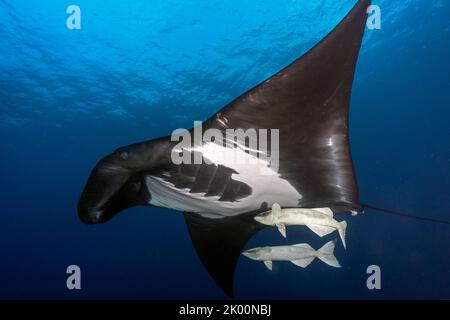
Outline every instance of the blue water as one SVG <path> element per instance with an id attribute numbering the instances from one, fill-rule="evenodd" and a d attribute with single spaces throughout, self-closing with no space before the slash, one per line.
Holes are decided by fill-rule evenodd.
<path id="1" fill-rule="evenodd" d="M 282 68 L 309 49 L 335 26 L 353 6 L 356 0 L 189 0 L 135 0 L 131 1 L 67 0 L 42 1 L 0 0 L 0 204 L 0 298 L 123 298 L 188 299 L 225 297 L 208 275 L 193 250 L 182 215 L 162 208 L 132 208 L 103 225 L 87 226 L 78 220 L 76 209 L 77 202 L 90 171 L 99 158 L 120 146 L 168 134 L 175 128 L 192 126 L 194 120 L 205 119 L 232 99 Z M 362 201 L 396 210 L 450 219 L 450 59 L 450 2 L 443 0 L 376 0 L 382 11 L 382 30 L 366 30 L 356 73 L 350 115 L 352 152 L 358 177 Z M 337 246 L 336 254 L 344 268 L 334 269 L 316 260 L 305 270 L 288 263 L 276 263 L 272 273 L 261 264 L 242 257 L 239 261 L 235 279 L 235 298 L 311 299 L 316 298 L 390 299 L 411 298 L 450 298 L 450 227 L 395 217 L 367 210 L 364 215 L 348 219 L 347 251 Z M 253 237 L 246 247 L 307 241 L 317 248 L 334 235 L 321 240 L 305 228 L 290 228 L 288 240 L 284 240 L 275 229 L 266 229 Z M 66 266 L 78 264 L 82 271 L 82 290 L 69 291 L 66 287 Z M 82 12 L 82 30 L 66 29 L 66 6 L 76 3 Z M 369 291 L 366 286 L 366 267 L 373 264 L 381 266 L 382 289 Z"/>

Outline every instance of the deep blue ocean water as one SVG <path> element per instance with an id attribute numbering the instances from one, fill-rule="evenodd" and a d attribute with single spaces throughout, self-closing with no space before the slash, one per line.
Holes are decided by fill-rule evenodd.
<path id="1" fill-rule="evenodd" d="M 0 299 L 65 298 L 188 299 L 225 297 L 203 268 L 192 247 L 182 215 L 166 209 L 135 207 L 102 225 L 86 226 L 77 218 L 76 205 L 90 171 L 99 158 L 120 146 L 169 134 L 176 128 L 192 126 L 194 120 L 205 119 L 231 100 L 279 70 L 304 53 L 331 30 L 354 5 L 355 0 L 208 0 L 159 0 L 143 1 L 56 0 L 50 1 L 0 0 L 0 140 L 2 148 L 0 160 Z M 366 30 L 354 82 L 350 116 L 352 152 L 359 183 L 361 201 L 392 209 L 450 220 L 450 3 L 445 0 L 376 0 L 382 11 L 382 30 Z M 312 299 L 318 298 L 357 299 L 450 298 L 450 227 L 391 216 L 367 210 L 365 214 L 348 219 L 347 251 L 337 246 L 336 254 L 343 267 L 335 270 L 316 260 L 305 270 L 288 263 L 276 263 L 271 273 L 263 264 L 241 257 L 236 271 L 235 298 Z M 307 241 L 316 249 L 335 235 L 320 239 L 303 227 L 290 228 L 288 240 L 283 239 L 276 229 L 266 229 L 253 237 L 246 247 Z M 82 271 L 82 291 L 66 289 L 66 266 L 78 264 Z M 367 290 L 366 267 L 373 264 L 381 266 L 382 290 Z M 72 4 L 80 5 L 82 15 L 82 30 L 68 30 L 66 8 Z"/>

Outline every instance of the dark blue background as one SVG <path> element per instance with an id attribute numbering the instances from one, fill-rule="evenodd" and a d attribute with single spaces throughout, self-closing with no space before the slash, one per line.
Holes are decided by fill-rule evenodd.
<path id="1" fill-rule="evenodd" d="M 194 120 L 206 118 L 232 99 L 280 69 L 305 52 L 332 29 L 353 6 L 355 0 L 203 1 L 162 0 L 158 1 L 24 1 L 0 0 L 0 294 L 0 298 L 157 298 L 225 298 L 223 294 L 209 277 L 193 250 L 183 218 L 179 213 L 159 208 L 132 208 L 105 225 L 85 226 L 77 218 L 76 205 L 89 172 L 99 158 L 120 146 L 168 134 L 175 128 L 192 126 Z M 361 193 L 361 201 L 397 210 L 441 218 L 450 219 L 450 141 L 450 44 L 449 3 L 442 0 L 378 1 L 383 16 L 382 30 L 366 32 L 357 69 L 351 105 L 351 145 Z M 317 260 L 304 270 L 288 263 L 276 263 L 271 273 L 261 264 L 241 257 L 236 272 L 234 297 L 287 299 L 308 298 L 450 298 L 450 228 L 446 226 L 399 218 L 368 210 L 364 215 L 348 219 L 347 251 L 337 246 L 336 254 L 344 268 L 334 269 Z M 289 237 L 285 241 L 275 229 L 266 229 L 253 237 L 247 247 L 272 244 L 310 242 L 316 249 L 336 234 L 321 240 L 303 227 L 289 229 Z M 380 265 L 382 273 L 382 291 L 369 291 L 366 287 L 366 267 L 372 264 Z M 82 291 L 66 290 L 66 266 L 76 264 L 82 268 Z M 78 4 L 82 11 L 82 30 L 68 30 L 65 25 L 67 5 Z"/>

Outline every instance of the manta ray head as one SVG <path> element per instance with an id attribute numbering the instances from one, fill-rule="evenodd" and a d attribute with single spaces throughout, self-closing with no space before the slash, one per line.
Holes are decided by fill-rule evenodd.
<path id="1" fill-rule="evenodd" d="M 92 171 L 81 196 L 78 205 L 78 213 L 79 217 L 84 223 L 89 224 L 103 223 L 111 219 L 118 213 L 128 208 L 138 205 L 144 205 L 149 203 L 151 197 L 145 185 L 143 178 L 142 171 L 145 167 L 142 154 L 131 148 L 118 148 L 118 150 L 100 160 Z"/>

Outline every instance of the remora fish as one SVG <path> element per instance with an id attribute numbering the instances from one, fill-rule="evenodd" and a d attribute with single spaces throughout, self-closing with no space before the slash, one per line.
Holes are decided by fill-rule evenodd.
<path id="1" fill-rule="evenodd" d="M 318 250 L 314 250 L 309 244 L 304 243 L 287 246 L 275 246 L 259 247 L 247 250 L 242 253 L 245 256 L 253 260 L 259 261 L 263 261 L 266 266 L 269 270 L 272 270 L 272 261 L 289 261 L 300 267 L 305 268 L 316 258 L 318 258 L 327 264 L 334 267 L 341 267 L 338 261 L 334 255 L 334 251 L 336 240 L 332 240 L 324 245 L 323 247 Z"/>
<path id="2" fill-rule="evenodd" d="M 333 211 L 329 208 L 316 208 L 312 209 L 300 208 L 289 208 L 281 209 L 279 204 L 275 203 L 272 207 L 272 210 L 259 214 L 253 219 L 265 225 L 272 226 L 276 226 L 282 235 L 286 238 L 286 226 L 299 225 L 304 225 L 311 229 L 315 233 L 321 237 L 329 234 L 336 230 L 338 231 L 344 248 L 346 248 L 345 236 L 347 224 L 346 221 L 339 222 L 333 218 Z"/>

